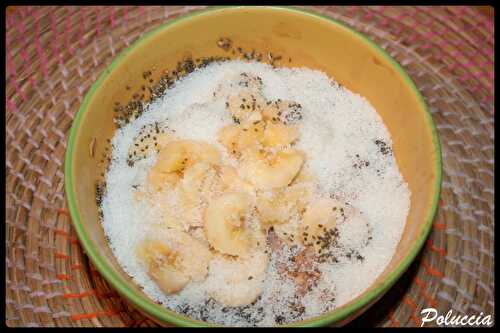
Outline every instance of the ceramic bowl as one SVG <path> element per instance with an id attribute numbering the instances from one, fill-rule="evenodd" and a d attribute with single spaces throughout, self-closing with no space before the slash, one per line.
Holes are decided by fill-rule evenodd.
<path id="1" fill-rule="evenodd" d="M 172 20 L 148 33 L 121 53 L 101 75 L 87 94 L 72 125 L 65 161 L 65 181 L 67 200 L 73 223 L 80 241 L 91 261 L 108 282 L 143 313 L 163 325 L 199 326 L 207 324 L 170 311 L 150 300 L 119 266 L 108 245 L 99 219 L 95 184 L 103 170 L 98 158 L 105 152 L 107 139 L 111 139 L 116 129 L 113 120 L 115 102 L 126 104 L 143 83 L 143 72 L 154 68 L 151 78 L 157 81 L 162 70 L 174 69 L 177 62 L 190 56 L 194 58 L 205 56 L 234 56 L 217 45 L 219 37 L 229 37 L 233 42 L 246 48 L 287 55 L 277 66 L 303 66 L 323 71 L 349 89 L 365 97 L 381 116 L 393 139 L 393 152 L 401 172 L 411 191 L 411 205 L 402 237 L 390 262 L 383 272 L 366 291 L 348 303 L 320 316 L 292 324 L 301 326 L 342 325 L 358 316 L 376 301 L 394 284 L 415 258 L 429 233 L 439 198 L 441 178 L 441 154 L 436 130 L 422 97 L 409 77 L 393 59 L 366 37 L 329 18 L 292 8 L 260 7 L 225 7 L 206 10 Z"/>

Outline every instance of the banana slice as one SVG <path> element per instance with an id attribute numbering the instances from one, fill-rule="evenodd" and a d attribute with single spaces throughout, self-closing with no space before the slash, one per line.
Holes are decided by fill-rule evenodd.
<path id="1" fill-rule="evenodd" d="M 306 183 L 311 184 L 317 181 L 315 177 L 307 168 L 303 167 L 292 181 L 291 185 L 295 185 L 302 184 Z"/>
<path id="2" fill-rule="evenodd" d="M 265 104 L 264 99 L 260 93 L 251 90 L 245 89 L 237 94 L 229 96 L 226 105 L 227 108 L 233 117 L 233 120 L 237 123 L 241 123 L 246 121 L 253 117 L 257 117 L 260 118 L 261 116 L 260 110 L 262 110 Z"/>
<path id="3" fill-rule="evenodd" d="M 307 208 L 304 214 L 300 230 L 300 237 L 304 245 L 313 247 L 315 251 L 321 253 L 322 250 L 330 246 L 335 238 L 335 232 L 334 232 L 338 216 L 336 211 L 339 204 L 336 200 L 327 198 L 322 198 L 311 203 Z"/>
<path id="4" fill-rule="evenodd" d="M 280 102 L 276 101 L 267 101 L 265 106 L 262 110 L 262 115 L 264 120 L 276 122 L 280 121 L 280 118 L 284 109 L 285 103 Z"/>
<path id="5" fill-rule="evenodd" d="M 268 101 L 265 106 L 262 110 L 262 115 L 265 120 L 276 122 L 280 122 L 286 125 L 291 125 L 296 123 L 302 119 L 302 107 L 300 104 L 290 101 L 284 101 L 279 99 L 275 101 Z"/>
<path id="6" fill-rule="evenodd" d="M 302 247 L 302 242 L 300 237 L 301 223 L 301 219 L 294 216 L 287 223 L 277 224 L 273 225 L 273 230 L 277 238 L 283 241 L 289 246 L 294 246 L 296 245 Z"/>
<path id="7" fill-rule="evenodd" d="M 244 72 L 239 74 L 238 81 L 238 86 L 244 88 L 245 88 L 253 92 L 258 94 L 261 92 L 263 83 L 261 78 L 257 76 L 247 73 Z"/>
<path id="8" fill-rule="evenodd" d="M 283 200 L 282 193 L 278 191 L 276 191 L 269 193 L 258 193 L 256 200 L 256 205 L 260 218 L 260 223 L 265 230 L 274 225 L 288 222 L 289 219 L 292 214 L 292 204 Z"/>
<path id="9" fill-rule="evenodd" d="M 164 213 L 163 220 L 162 222 L 165 227 L 169 229 L 174 229 L 178 231 L 183 231 L 184 227 L 181 221 L 183 221 L 177 217 L 172 213 L 168 211 Z"/>
<path id="10" fill-rule="evenodd" d="M 171 133 L 166 133 L 164 129 L 156 122 L 153 124 L 144 125 L 140 130 L 136 137 L 134 137 L 133 142 L 128 151 L 127 163 L 131 166 L 137 161 L 147 157 L 156 152 L 158 152 L 169 142 L 174 139 Z"/>
<path id="11" fill-rule="evenodd" d="M 265 227 L 273 226 L 277 224 L 281 224 L 289 222 L 291 218 L 295 216 L 299 217 L 303 213 L 313 194 L 313 189 L 310 183 L 300 183 L 270 192 L 258 193 L 256 203 L 258 212 L 261 219 L 261 224 Z"/>
<path id="12" fill-rule="evenodd" d="M 215 193 L 221 191 L 223 185 L 222 184 L 213 165 L 205 162 L 198 162 L 185 170 L 184 175 L 180 183 L 181 195 L 185 201 L 197 204 L 207 202 L 210 197 Z"/>
<path id="13" fill-rule="evenodd" d="M 138 257 L 145 265 L 149 275 L 166 294 L 174 294 L 181 290 L 191 281 L 203 281 L 207 276 L 209 263 L 212 258 L 212 254 L 205 245 L 193 237 L 181 231 L 157 227 L 153 229 L 154 237 L 145 239 L 137 248 L 137 253 Z"/>
<path id="14" fill-rule="evenodd" d="M 275 154 L 266 156 L 266 152 L 253 150 L 247 153 L 241 164 L 241 173 L 246 180 L 250 182 L 258 189 L 264 190 L 283 187 L 289 185 L 300 170 L 304 161 L 303 155 L 299 151 L 295 150 L 280 151 Z"/>
<path id="15" fill-rule="evenodd" d="M 262 144 L 268 147 L 281 147 L 286 146 L 297 140 L 299 136 L 299 132 L 295 127 L 287 126 L 283 124 L 279 123 L 268 122 L 263 133 Z"/>
<path id="16" fill-rule="evenodd" d="M 245 259 L 237 259 L 221 255 L 216 255 L 210 264 L 209 273 L 206 282 L 208 294 L 217 301 L 227 306 L 233 307 L 242 306 L 250 304 L 256 300 L 263 290 L 266 273 L 269 260 L 268 255 L 261 251 L 253 252 L 251 256 Z"/>
<path id="17" fill-rule="evenodd" d="M 255 189 L 252 184 L 240 178 L 237 171 L 234 167 L 228 166 L 220 166 L 218 170 L 219 176 L 221 181 L 223 185 L 223 191 L 230 192 L 235 192 L 242 191 L 251 194 L 255 193 Z"/>
<path id="18" fill-rule="evenodd" d="M 167 143 L 160 152 L 156 163 L 150 171 L 148 175 L 148 180 L 155 190 L 161 189 L 170 184 L 176 184 L 180 178 L 185 169 L 200 161 L 215 164 L 220 164 L 220 155 L 218 150 L 210 144 L 201 141 L 189 140 L 178 140 Z"/>
<path id="19" fill-rule="evenodd" d="M 225 146 L 229 153 L 239 156 L 245 149 L 256 147 L 260 142 L 264 132 L 265 126 L 264 122 L 258 120 L 251 122 L 246 122 L 240 125 L 227 125 L 220 130 L 218 134 L 218 140 Z"/>
<path id="20" fill-rule="evenodd" d="M 171 188 L 175 187 L 181 178 L 179 174 L 175 172 L 167 173 L 160 172 L 156 169 L 157 170 L 151 170 L 147 177 L 148 183 L 150 184 L 154 191 L 159 191 L 165 188 Z"/>
<path id="21" fill-rule="evenodd" d="M 312 199 L 314 192 L 314 188 L 313 184 L 308 182 L 292 184 L 284 189 L 282 193 L 282 199 L 283 201 L 292 203 L 298 214 L 303 214 L 305 210 L 307 205 L 309 204 Z"/>
<path id="22" fill-rule="evenodd" d="M 138 255 L 140 259 L 144 261 L 148 270 L 147 272 L 152 279 L 160 288 L 163 292 L 169 295 L 176 293 L 184 288 L 189 282 L 189 277 L 185 273 L 181 271 L 180 266 L 179 254 L 171 249 L 169 246 L 157 240 L 150 240 L 138 248 Z"/>
<path id="23" fill-rule="evenodd" d="M 199 161 L 215 164 L 220 164 L 220 155 L 217 148 L 203 141 L 187 140 L 179 140 L 168 143 L 160 152 L 155 168 L 157 168 L 162 172 L 166 173 L 171 172 L 181 171 Z"/>
<path id="24" fill-rule="evenodd" d="M 179 185 L 178 196 L 178 208 L 181 212 L 185 228 L 194 227 L 203 227 L 203 212 L 210 199 L 215 195 L 222 192 L 224 186 L 218 176 L 214 166 L 205 162 L 199 162 L 185 170 L 184 175 Z"/>
<path id="25" fill-rule="evenodd" d="M 262 233 L 248 218 L 251 212 L 252 204 L 251 197 L 247 194 L 241 193 L 225 193 L 211 202 L 208 206 L 205 212 L 204 226 L 207 239 L 211 246 L 216 250 L 224 254 L 235 256 L 246 256 L 251 248 L 263 244 L 265 239 Z"/>

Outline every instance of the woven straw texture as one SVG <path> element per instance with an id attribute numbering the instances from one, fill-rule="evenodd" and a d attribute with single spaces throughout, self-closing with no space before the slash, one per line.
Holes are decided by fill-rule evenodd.
<path id="1" fill-rule="evenodd" d="M 7 9 L 6 18 L 6 322 L 8 326 L 154 326 L 154 322 L 144 317 L 113 291 L 92 266 L 76 239 L 65 203 L 63 164 L 68 133 L 73 119 L 86 92 L 101 72 L 122 49 L 159 24 L 201 7 L 19 7 Z M 429 106 L 442 142 L 443 170 L 442 194 L 437 217 L 425 248 L 402 278 L 378 303 L 350 325 L 393 326 L 420 326 L 420 313 L 423 308 L 432 307 L 445 314 L 451 308 L 455 314 L 492 314 L 494 305 L 494 190 L 493 183 L 494 161 L 494 105 L 493 20 L 471 7 L 315 7 L 310 9 L 342 21 L 371 38 L 397 60 L 414 80 Z"/>

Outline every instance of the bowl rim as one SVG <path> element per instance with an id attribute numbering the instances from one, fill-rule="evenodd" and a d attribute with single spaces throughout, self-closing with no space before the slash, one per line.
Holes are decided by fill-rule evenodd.
<path id="1" fill-rule="evenodd" d="M 99 272 L 116 290 L 149 316 L 159 320 L 181 326 L 214 326 L 214 324 L 196 320 L 167 309 L 160 305 L 154 303 L 148 298 L 129 288 L 128 283 L 112 270 L 99 253 L 94 243 L 86 232 L 77 208 L 72 171 L 72 161 L 77 135 L 80 128 L 80 123 L 88 108 L 89 103 L 100 86 L 110 74 L 125 58 L 132 51 L 158 33 L 181 21 L 186 21 L 196 16 L 210 15 L 215 12 L 233 9 L 263 8 L 280 11 L 287 11 L 307 16 L 334 25 L 348 33 L 372 49 L 378 54 L 389 61 L 393 67 L 403 78 L 416 96 L 421 110 L 425 114 L 427 122 L 432 134 L 432 143 L 435 150 L 436 160 L 434 165 L 436 177 L 434 184 L 434 193 L 430 209 L 423 228 L 416 240 L 409 253 L 396 268 L 390 272 L 383 283 L 370 291 L 354 303 L 348 303 L 338 309 L 302 321 L 294 322 L 285 326 L 324 326 L 333 322 L 340 322 L 356 312 L 360 313 L 369 305 L 385 294 L 388 290 L 408 268 L 421 249 L 431 229 L 432 223 L 437 211 L 440 196 L 442 176 L 442 164 L 441 147 L 437 131 L 430 112 L 421 94 L 412 80 L 400 65 L 383 49 L 365 35 L 353 29 L 342 22 L 327 16 L 301 8 L 286 6 L 217 6 L 189 13 L 170 20 L 147 32 L 119 53 L 100 75 L 86 94 L 84 99 L 71 126 L 64 164 L 66 198 L 72 222 L 80 242 Z"/>

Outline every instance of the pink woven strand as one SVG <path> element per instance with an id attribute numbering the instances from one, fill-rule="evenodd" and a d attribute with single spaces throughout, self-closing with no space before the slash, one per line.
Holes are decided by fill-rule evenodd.
<path id="1" fill-rule="evenodd" d="M 40 21 L 41 15 L 40 13 L 41 9 L 39 6 L 30 12 L 30 14 L 33 20 L 35 27 L 35 48 L 36 46 L 37 40 L 40 41 Z M 30 73 L 33 74 L 29 76 L 31 85 L 33 89 L 38 90 L 38 85 L 35 78 L 35 75 L 34 75 L 37 71 L 35 67 L 35 62 L 31 60 L 30 65 Z"/>
<path id="2" fill-rule="evenodd" d="M 124 9 L 124 14 L 123 18 L 125 25 L 127 25 L 128 19 L 128 6 L 125 6 Z"/>
<path id="3" fill-rule="evenodd" d="M 66 8 L 67 12 L 66 23 L 65 32 L 64 30 L 65 47 L 70 53 L 72 56 L 74 53 L 73 47 L 70 45 L 71 33 L 72 28 L 71 21 L 73 15 L 71 15 L 70 11 L 71 9 L 70 8 Z"/>
<path id="4" fill-rule="evenodd" d="M 37 34 L 35 37 L 35 44 L 36 52 L 40 61 L 40 66 L 45 77 L 46 78 L 48 78 L 49 74 L 47 68 L 47 59 L 43 50 L 41 41 L 40 40 L 40 36 Z M 52 43 L 55 44 L 57 43 Z"/>
<path id="5" fill-rule="evenodd" d="M 19 85 L 18 76 L 16 75 L 12 77 L 12 82 L 13 84 L 17 95 L 21 97 L 21 98 L 24 103 L 27 99 L 27 98 L 24 92 Z"/>
<path id="6" fill-rule="evenodd" d="M 21 16 L 16 22 L 16 29 L 19 33 L 21 37 L 22 35 L 24 38 L 25 34 L 24 17 L 21 15 Z M 20 9 L 18 12 L 18 13 L 22 14 L 21 13 Z"/>
<path id="7" fill-rule="evenodd" d="M 84 14 L 86 10 L 86 8 L 82 6 L 80 7 L 79 8 L 79 14 L 80 18 L 79 27 L 79 41 L 80 47 L 83 47 L 85 44 L 85 38 L 86 20 L 85 22 L 86 17 Z"/>
<path id="8" fill-rule="evenodd" d="M 109 14 L 109 18 L 111 26 L 111 28 L 114 28 L 115 26 L 115 8 L 112 6 L 110 9 Z"/>
<path id="9" fill-rule="evenodd" d="M 19 33 L 19 40 L 23 40 L 20 44 L 19 53 L 20 54 L 23 61 L 22 63 L 22 67 L 21 72 L 25 72 L 26 70 L 27 63 L 29 62 L 29 57 L 27 53 L 27 47 L 28 43 L 27 39 L 27 35 L 25 32 L 24 18 L 21 14 L 21 19 L 17 20 L 16 29 Z"/>
<path id="10" fill-rule="evenodd" d="M 7 107 L 13 110 L 14 111 L 18 111 L 17 107 L 14 101 L 13 102 L 10 98 L 6 97 L 6 101 Z"/>
<path id="11" fill-rule="evenodd" d="M 24 20 L 26 16 L 26 9 L 28 8 L 21 6 L 18 10 L 18 11 L 20 15 L 22 20 Z"/>
<path id="12" fill-rule="evenodd" d="M 63 63 L 62 62 L 62 58 L 60 57 L 58 44 L 59 46 L 59 37 L 57 32 L 56 23 L 56 18 L 53 10 L 50 10 L 51 27 L 52 37 L 53 38 L 51 43 L 50 44 L 52 45 L 52 49 L 53 57 L 58 60 L 59 64 Z"/>
<path id="13" fill-rule="evenodd" d="M 5 29 L 6 31 L 14 27 L 15 26 L 15 22 L 14 13 L 13 14 L 12 12 L 7 15 L 6 14 L 5 27 L 8 29 Z"/>
<path id="14" fill-rule="evenodd" d="M 6 16 L 6 32 L 13 26 L 12 17 L 14 16 L 10 13 L 9 12 Z"/>
<path id="15" fill-rule="evenodd" d="M 95 10 L 96 18 L 96 32 L 97 36 L 99 36 L 101 31 L 101 21 L 100 14 L 102 10 L 102 7 L 98 6 Z"/>
<path id="16" fill-rule="evenodd" d="M 7 78 L 12 75 L 14 75 L 16 71 L 11 52 L 10 43 L 10 38 L 9 34 L 6 34 L 6 58 L 7 56 L 6 63 L 6 67 L 7 71 L 6 72 Z"/>

